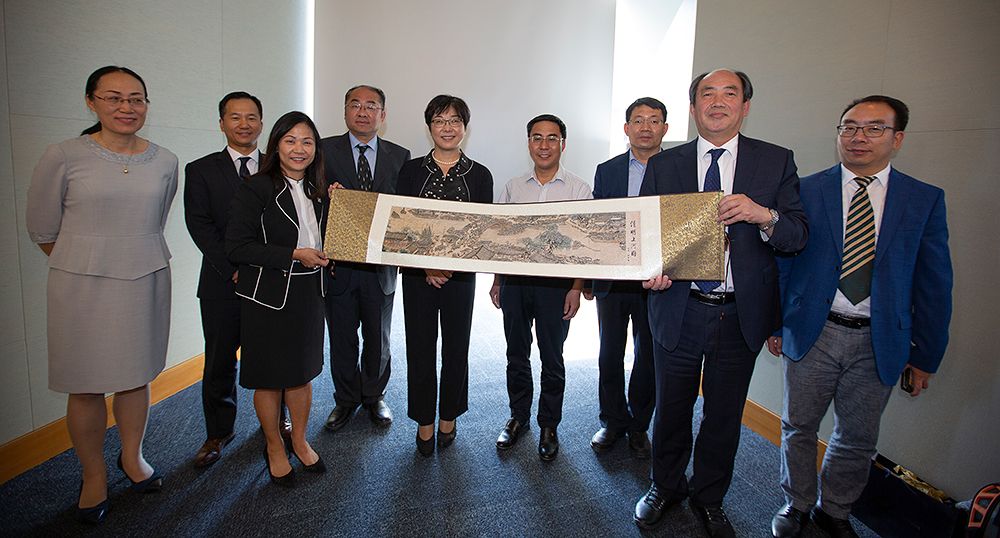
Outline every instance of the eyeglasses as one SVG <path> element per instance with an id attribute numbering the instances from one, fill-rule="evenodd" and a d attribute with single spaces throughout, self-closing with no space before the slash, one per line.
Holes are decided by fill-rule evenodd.
<path id="1" fill-rule="evenodd" d="M 375 112 L 382 109 L 382 107 L 376 103 L 372 102 L 366 103 L 355 102 L 351 102 L 344 106 L 349 109 L 355 112 L 359 112 L 363 108 L 369 112 Z"/>
<path id="2" fill-rule="evenodd" d="M 446 125 L 453 128 L 456 128 L 464 124 L 461 118 L 454 117 L 449 119 L 439 118 L 433 118 L 431 121 L 431 125 L 436 128 L 442 128 Z"/>
<path id="3" fill-rule="evenodd" d="M 116 108 L 120 106 L 122 103 L 126 102 L 134 108 L 141 108 L 146 106 L 150 101 L 144 97 L 138 97 L 124 98 L 114 95 L 103 97 L 94 95 L 91 97 L 104 101 L 109 105 Z"/>
<path id="4" fill-rule="evenodd" d="M 855 135 L 860 129 L 866 137 L 875 138 L 883 136 L 886 130 L 896 130 L 895 128 L 878 124 L 872 124 L 863 126 L 853 125 L 837 125 L 837 131 L 840 137 L 851 137 Z"/>
<path id="5" fill-rule="evenodd" d="M 553 135 L 543 136 L 539 134 L 534 134 L 529 137 L 529 142 L 536 144 L 540 144 L 543 140 L 553 144 L 561 142 L 563 140 L 560 136 L 552 134 Z"/>
<path id="6" fill-rule="evenodd" d="M 649 118 L 641 117 L 637 117 L 629 121 L 630 125 L 637 127 L 644 125 L 648 125 L 654 128 L 658 127 L 664 123 L 664 121 L 658 118 L 653 117 Z"/>

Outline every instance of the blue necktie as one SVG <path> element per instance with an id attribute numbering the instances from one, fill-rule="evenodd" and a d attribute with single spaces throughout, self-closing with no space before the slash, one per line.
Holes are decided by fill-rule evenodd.
<path id="1" fill-rule="evenodd" d="M 718 148 L 709 150 L 712 160 L 706 173 L 703 192 L 721 191 L 721 175 L 718 163 L 718 160 L 725 151 L 725 149 Z M 695 281 L 696 285 L 702 293 L 709 293 L 720 285 L 722 281 Z"/>

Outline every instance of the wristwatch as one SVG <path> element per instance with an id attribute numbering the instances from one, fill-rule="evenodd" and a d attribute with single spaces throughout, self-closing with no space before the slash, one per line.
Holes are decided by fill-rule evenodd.
<path id="1" fill-rule="evenodd" d="M 779 213 L 774 209 L 768 209 L 771 215 L 771 219 L 766 223 L 758 225 L 760 230 L 763 232 L 766 232 L 774 227 L 779 220 Z"/>

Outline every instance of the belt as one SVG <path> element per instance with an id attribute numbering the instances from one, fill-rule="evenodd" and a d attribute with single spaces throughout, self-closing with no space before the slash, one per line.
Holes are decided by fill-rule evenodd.
<path id="1" fill-rule="evenodd" d="M 734 302 L 735 302 L 735 293 L 704 293 L 698 290 L 692 288 L 690 291 L 690 297 L 700 303 L 713 306 L 720 306 Z"/>
<path id="2" fill-rule="evenodd" d="M 827 319 L 836 324 L 844 327 L 857 329 L 870 326 L 871 322 L 870 318 L 862 317 L 853 317 L 841 315 L 831 311 L 828 315 Z"/>

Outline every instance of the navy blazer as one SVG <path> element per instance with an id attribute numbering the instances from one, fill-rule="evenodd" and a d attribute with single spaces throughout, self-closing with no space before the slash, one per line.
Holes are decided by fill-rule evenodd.
<path id="1" fill-rule="evenodd" d="M 348 132 L 340 135 L 322 139 L 321 143 L 327 184 L 332 185 L 339 181 L 346 189 L 361 190 Z M 396 184 L 399 171 L 403 164 L 410 159 L 410 152 L 405 148 L 379 137 L 373 179 L 373 192 L 396 194 Z M 336 263 L 334 277 L 331 281 L 331 293 L 339 295 L 345 291 L 350 280 L 351 263 Z M 398 268 L 394 266 L 380 266 L 379 271 L 379 284 L 386 296 L 395 292 Z M 339 223 L 330 223 L 332 227 Z"/>
<path id="2" fill-rule="evenodd" d="M 891 169 L 876 247 L 871 290 L 871 332 L 873 349 L 880 379 L 886 385 L 894 385 L 907 363 L 932 374 L 937 371 L 948 342 L 948 330 L 952 309 L 951 295 L 953 276 L 949 250 L 944 195 L 942 190 Z M 844 237 L 841 169 L 839 165 L 802 179 L 800 197 L 811 224 L 810 238 L 805 249 L 796 256 L 781 262 L 784 315 L 782 353 L 792 360 L 800 360 L 812 347 L 822 330 L 839 284 Z"/>
<path id="3" fill-rule="evenodd" d="M 237 299 L 232 276 L 237 269 L 227 258 L 224 244 L 226 229 L 229 219 L 231 203 L 237 189 L 242 183 L 229 153 L 225 148 L 220 152 L 212 153 L 190 163 L 185 168 L 184 206 L 186 226 L 194 242 L 203 255 L 197 293 L 200 299 Z M 263 158 L 258 150 L 258 163 Z"/>
<path id="4" fill-rule="evenodd" d="M 628 198 L 629 151 L 626 152 L 598 165 L 595 174 L 593 194 L 594 199 L 617 198 Z M 592 287 L 594 295 L 599 298 L 604 298 L 609 294 L 613 281 L 601 280 L 593 280 Z"/>
<path id="5" fill-rule="evenodd" d="M 733 188 L 733 194 L 743 193 L 760 205 L 774 209 L 779 213 L 779 219 L 768 242 L 762 241 L 757 225 L 743 222 L 729 225 L 730 270 L 733 280 L 740 325 L 746 343 L 751 350 L 760 350 L 767 337 L 774 333 L 781 325 L 779 288 L 775 251 L 792 253 L 803 249 L 807 239 L 807 222 L 799 197 L 799 183 L 792 151 L 763 141 L 739 136 Z M 649 159 L 639 195 L 656 195 L 698 192 L 697 139 L 683 145 L 663 151 Z M 669 289 L 650 293 L 648 302 L 650 326 L 655 341 L 670 351 L 676 348 L 691 284 L 685 281 L 676 281 Z"/>
<path id="6" fill-rule="evenodd" d="M 237 191 L 232 205 L 230 222 L 227 228 L 225 245 L 229 260 L 239 266 L 239 281 L 236 286 L 236 294 L 272 308 L 281 309 L 287 297 L 290 273 L 313 272 L 293 263 L 292 255 L 298 243 L 299 219 L 287 180 L 281 188 L 276 189 L 270 175 L 256 174 L 243 183 Z M 324 196 L 313 201 L 313 206 L 322 242 L 325 235 L 329 199 Z M 325 278 L 319 278 L 320 284 L 317 293 L 324 295 Z M 312 194 L 307 183 L 306 194 Z"/>

